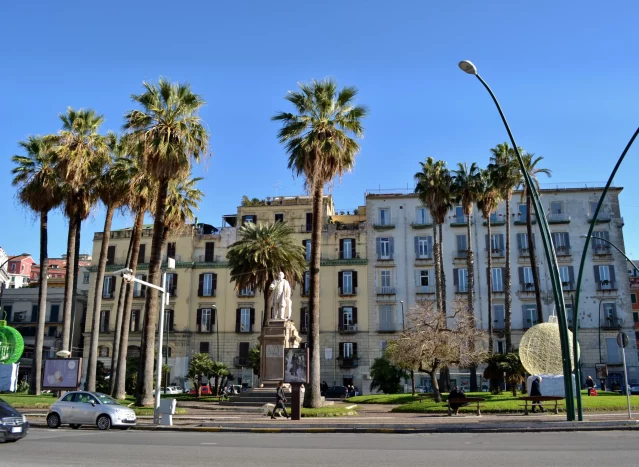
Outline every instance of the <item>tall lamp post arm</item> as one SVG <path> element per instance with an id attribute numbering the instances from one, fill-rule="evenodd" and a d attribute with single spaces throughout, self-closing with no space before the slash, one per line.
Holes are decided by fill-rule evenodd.
<path id="1" fill-rule="evenodd" d="M 577 347 L 578 349 L 578 315 L 580 300 L 581 285 L 585 263 L 587 253 L 598 216 L 609 188 L 622 162 L 633 143 L 639 134 L 639 126 L 627 144 L 617 162 L 603 190 L 596 207 L 589 227 L 581 257 L 576 285 L 576 294 L 575 305 L 573 309 L 573 355 L 579 383 L 581 381 L 579 373 L 578 358 Z M 578 395 L 579 411 L 579 421 L 583 421 L 583 411 L 580 403 L 581 399 L 579 391 Z M 613 246 L 625 256 L 614 244 Z M 634 263 L 631 262 L 635 268 Z"/>

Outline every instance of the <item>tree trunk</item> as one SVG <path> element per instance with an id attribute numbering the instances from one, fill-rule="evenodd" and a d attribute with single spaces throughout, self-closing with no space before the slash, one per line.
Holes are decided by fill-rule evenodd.
<path id="1" fill-rule="evenodd" d="M 107 253 L 109 244 L 111 227 L 113 217 L 115 209 L 114 205 L 107 205 L 103 234 L 96 277 L 91 330 L 89 353 L 89 359 L 86 378 L 87 386 L 87 391 L 96 392 L 96 373 L 97 367 L 100 317 L 104 278 L 107 260 Z M 113 371 L 110 376 L 113 378 Z M 124 288 L 122 283 L 121 288 Z"/>
<path id="2" fill-rule="evenodd" d="M 517 384 L 513 383 L 511 384 L 512 392 L 513 397 L 517 397 Z"/>
<path id="3" fill-rule="evenodd" d="M 313 188 L 312 227 L 310 274 L 310 290 L 308 330 L 309 360 L 309 383 L 306 387 L 304 402 L 304 407 L 311 408 L 321 408 L 320 381 L 320 271 L 323 192 L 323 185 L 321 181 L 316 181 Z"/>
<path id="4" fill-rule="evenodd" d="M 48 211 L 42 211 L 40 214 L 40 265 L 39 280 L 38 303 L 38 319 L 36 329 L 33 365 L 31 371 L 31 377 L 29 393 L 33 395 L 41 395 L 41 374 L 42 370 L 44 334 L 46 320 L 47 298 L 48 274 Z"/>
<path id="5" fill-rule="evenodd" d="M 69 216 L 69 223 L 66 258 L 65 286 L 64 293 L 62 339 L 62 350 L 70 350 L 70 341 L 71 327 L 73 292 L 73 259 L 75 255 L 76 245 L 76 239 L 77 225 L 75 216 Z"/>
<path id="6" fill-rule="evenodd" d="M 467 263 L 468 285 L 468 311 L 472 319 L 473 325 L 476 328 L 476 322 L 474 312 L 474 254 L 472 246 L 472 237 L 471 216 L 472 212 L 467 213 L 467 234 L 468 240 Z M 470 368 L 470 391 L 475 392 L 478 390 L 477 385 L 477 378 L 476 365 L 472 365 Z M 475 341 L 470 341 L 469 344 L 470 349 L 474 352 L 475 345 Z"/>
<path id="7" fill-rule="evenodd" d="M 440 254 L 439 256 L 440 246 L 437 231 L 437 226 L 436 222 L 433 222 L 433 240 L 434 238 L 433 247 L 433 254 L 435 265 L 435 281 L 436 303 L 437 309 L 439 312 L 443 312 L 442 291 L 441 275 L 440 272 L 441 271 Z"/>
<path id="8" fill-rule="evenodd" d="M 264 313 L 262 321 L 262 327 L 266 326 L 270 319 L 271 318 L 269 306 L 269 301 L 271 293 L 269 286 L 273 282 L 273 278 L 269 275 L 267 278 L 266 285 L 265 283 L 263 288 L 264 306 Z"/>
<path id="9" fill-rule="evenodd" d="M 528 244 L 530 259 L 531 269 L 535 291 L 535 295 L 537 308 L 537 320 L 538 324 L 543 323 L 543 311 L 541 299 L 541 292 L 538 272 L 536 262 L 536 256 L 534 247 L 532 227 L 531 198 L 529 193 L 526 198 L 527 216 L 527 228 Z"/>
<path id="10" fill-rule="evenodd" d="M 493 354 L 493 322 L 492 295 L 493 291 L 492 272 L 492 241 L 490 212 L 487 217 L 488 252 L 487 258 L 488 270 L 487 278 L 488 280 L 488 352 L 489 356 Z"/>
<path id="11" fill-rule="evenodd" d="M 138 386 L 139 390 L 136 396 L 136 403 L 140 406 L 151 406 L 154 400 L 153 387 L 154 352 L 158 313 L 158 290 L 148 286 L 146 293 L 144 328 L 144 332 L 141 350 L 141 371 Z M 154 226 L 149 267 L 149 282 L 154 285 L 161 286 L 162 243 L 166 205 L 168 190 L 168 179 L 160 180 L 154 219 Z"/>
<path id="12" fill-rule="evenodd" d="M 215 395 L 219 395 L 218 382 L 219 384 L 219 375 L 215 375 L 214 383 Z"/>
<path id="13" fill-rule="evenodd" d="M 127 359 L 131 312 L 133 297 L 133 285 L 127 284 L 121 328 L 121 333 L 119 346 L 118 363 L 117 365 L 118 371 L 116 386 L 114 391 L 117 399 L 122 400 L 126 398 L 126 377 Z M 135 275 L 138 262 L 138 257 L 145 211 L 144 209 L 140 209 L 136 215 L 135 223 L 132 235 L 132 243 L 129 267 Z"/>
<path id="14" fill-rule="evenodd" d="M 113 349 L 111 357 L 111 365 L 110 392 L 112 397 L 115 393 L 115 388 L 118 377 L 118 369 L 119 349 L 122 330 L 122 324 L 124 309 L 124 305 L 128 284 L 123 281 L 120 288 L 116 316 L 116 320 L 114 332 Z M 131 233 L 125 264 L 125 267 L 130 268 L 131 253 L 133 241 L 135 234 L 135 226 Z"/>
<path id="15" fill-rule="evenodd" d="M 410 371 L 411 381 L 412 396 L 413 395 L 415 395 L 416 391 L 415 382 L 415 378 L 414 371 L 412 368 Z"/>
<path id="16" fill-rule="evenodd" d="M 81 224 L 82 220 L 79 212 L 76 216 L 77 227 L 76 232 L 75 250 L 73 260 L 73 282 L 72 291 L 71 314 L 70 346 L 71 356 L 73 356 L 73 352 L 74 336 L 76 324 L 76 301 L 78 281 L 79 271 L 79 260 L 81 240 Z M 80 332 L 81 340 L 83 340 L 82 332 Z"/>
<path id="17" fill-rule="evenodd" d="M 438 382 L 436 376 L 436 368 L 435 368 L 428 372 L 427 372 L 429 375 L 431 380 L 431 384 L 433 389 L 434 398 L 435 402 L 440 403 L 442 400 Z"/>
<path id="18" fill-rule="evenodd" d="M 510 201 L 512 196 L 509 192 L 505 199 L 506 205 L 506 251 L 505 274 L 505 317 L 504 327 L 506 348 L 508 353 L 512 351 L 512 337 L 511 333 L 512 313 L 512 296 L 511 289 L 512 285 L 511 266 L 511 228 Z"/>

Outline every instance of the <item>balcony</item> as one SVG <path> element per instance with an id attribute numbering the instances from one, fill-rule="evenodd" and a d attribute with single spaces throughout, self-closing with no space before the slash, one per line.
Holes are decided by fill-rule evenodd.
<path id="1" fill-rule="evenodd" d="M 505 322 L 506 321 L 497 319 L 498 320 L 493 320 L 493 331 L 501 331 L 505 330 Z"/>
<path id="2" fill-rule="evenodd" d="M 523 215 L 519 214 L 518 218 L 515 219 L 514 224 L 517 225 L 527 225 L 527 219 L 525 215 Z M 533 213 L 531 217 L 531 223 L 536 225 L 537 221 L 536 216 Z"/>
<path id="3" fill-rule="evenodd" d="M 556 256 L 559 257 L 567 257 L 571 255 L 570 247 L 566 246 L 557 246 L 559 247 L 555 247 Z"/>
<path id="4" fill-rule="evenodd" d="M 571 219 L 571 217 L 564 213 L 550 213 L 546 216 L 549 224 L 566 224 L 570 223 Z"/>
<path id="5" fill-rule="evenodd" d="M 605 318 L 604 322 L 602 324 L 602 328 L 607 329 L 619 329 L 621 328 L 623 323 L 621 319 L 615 316 L 613 317 L 610 316 Z"/>
<path id="6" fill-rule="evenodd" d="M 378 231 L 391 230 L 395 228 L 395 224 L 396 224 L 395 220 L 391 219 L 378 219 L 373 222 L 373 228 Z"/>
<path id="7" fill-rule="evenodd" d="M 612 219 L 612 215 L 608 212 L 604 212 L 600 211 L 597 217 L 596 224 L 605 223 L 609 223 Z M 590 213 L 588 216 L 588 223 L 592 223 L 593 217 L 594 217 L 594 213 Z"/>
<path id="8" fill-rule="evenodd" d="M 114 299 L 115 293 L 107 290 L 103 290 L 102 297 L 102 299 Z"/>
<path id="9" fill-rule="evenodd" d="M 455 286 L 455 293 L 462 294 L 464 294 L 468 293 L 468 285 L 466 284 L 459 284 Z"/>
<path id="10" fill-rule="evenodd" d="M 490 222 L 491 226 L 500 226 L 505 225 L 505 218 L 503 214 L 491 214 L 490 218 Z M 487 221 L 484 220 L 483 225 L 486 226 L 488 225 Z"/>
<path id="11" fill-rule="evenodd" d="M 238 356 L 233 358 L 233 365 L 238 368 L 247 367 L 249 366 L 249 361 L 248 357 L 242 356 Z"/>
<path id="12" fill-rule="evenodd" d="M 353 296 L 357 295 L 357 287 L 343 288 L 345 287 L 338 287 L 338 292 L 340 296 Z"/>
<path id="13" fill-rule="evenodd" d="M 419 294 L 435 294 L 435 286 L 417 286 L 416 289 L 416 293 Z"/>
<path id="14" fill-rule="evenodd" d="M 219 263 L 224 261 L 224 260 L 221 256 L 217 255 L 193 255 L 192 260 L 193 262 L 200 263 Z"/>
<path id="15" fill-rule="evenodd" d="M 455 216 L 451 218 L 450 225 L 452 227 L 466 227 L 468 222 L 468 216 Z"/>
<path id="16" fill-rule="evenodd" d="M 380 323 L 379 325 L 378 332 L 381 333 L 387 333 L 396 332 L 398 331 L 397 327 L 395 323 Z"/>
<path id="17" fill-rule="evenodd" d="M 519 257 L 522 258 L 526 258 L 530 257 L 530 250 L 527 248 L 519 248 Z"/>
<path id="18" fill-rule="evenodd" d="M 312 224 L 304 224 L 300 226 L 299 231 L 302 233 L 308 233 L 312 232 Z"/>
<path id="19" fill-rule="evenodd" d="M 410 224 L 413 229 L 418 230 L 429 228 L 432 228 L 434 224 L 432 218 L 428 217 L 430 218 L 422 219 L 417 219 L 413 222 Z"/>
<path id="20" fill-rule="evenodd" d="M 394 256 L 393 254 L 389 254 L 387 255 L 377 255 L 377 260 L 380 261 L 394 261 Z"/>
<path id="21" fill-rule="evenodd" d="M 525 318 L 523 321 L 523 329 L 526 330 L 537 324 L 538 324 L 538 322 L 536 318 Z"/>
<path id="22" fill-rule="evenodd" d="M 502 287 L 496 288 L 494 284 L 493 283 L 492 293 L 495 294 L 503 294 L 505 293 L 505 289 Z"/>
<path id="23" fill-rule="evenodd" d="M 505 250 L 500 248 L 495 248 L 491 249 L 491 257 L 494 258 L 501 258 L 505 256 Z"/>
<path id="24" fill-rule="evenodd" d="M 456 250 L 454 253 L 454 259 L 461 259 L 466 260 L 468 257 L 468 250 Z"/>
<path id="25" fill-rule="evenodd" d="M 573 291 L 575 290 L 575 286 L 573 283 L 573 282 L 568 281 L 566 282 L 562 282 L 562 289 L 564 292 Z"/>
<path id="26" fill-rule="evenodd" d="M 215 289 L 213 290 L 203 290 L 201 295 L 198 296 L 202 297 L 216 297 L 216 291 Z"/>
<path id="27" fill-rule="evenodd" d="M 343 260 L 349 260 L 360 259 L 360 255 L 358 251 L 354 254 L 351 252 L 340 251 L 338 255 L 338 259 Z"/>
<path id="28" fill-rule="evenodd" d="M 377 287 L 376 290 L 376 294 L 379 295 L 395 295 L 396 293 L 395 287 L 383 286 L 381 287 Z"/>
<path id="29" fill-rule="evenodd" d="M 615 281 L 607 280 L 604 280 L 597 282 L 597 291 L 605 292 L 608 291 L 614 291 L 618 290 L 617 284 Z"/>
<path id="30" fill-rule="evenodd" d="M 339 332 L 342 334 L 353 334 L 358 332 L 358 325 L 356 324 L 352 324 L 350 325 L 340 325 L 339 328 Z"/>
<path id="31" fill-rule="evenodd" d="M 593 244 L 593 255 L 594 255 L 598 257 L 610 257 L 612 254 L 611 250 L 611 246 L 607 244 L 595 244 L 597 243 Z"/>
<path id="32" fill-rule="evenodd" d="M 177 292 L 177 288 L 169 288 L 168 291 L 170 298 L 174 298 L 178 296 Z"/>
<path id="33" fill-rule="evenodd" d="M 357 357 L 349 357 L 339 356 L 337 359 L 339 366 L 344 369 L 357 368 L 359 363 Z"/>
<path id="34" fill-rule="evenodd" d="M 255 295 L 255 291 L 253 290 L 249 290 L 243 289 L 239 291 L 238 290 L 237 296 L 241 298 L 244 297 L 254 297 Z"/>
<path id="35" fill-rule="evenodd" d="M 529 294 L 533 294 L 536 292 L 534 283 L 522 283 L 524 284 L 520 284 L 520 290 L 519 288 L 520 293 Z"/>
<path id="36" fill-rule="evenodd" d="M 416 256 L 416 261 L 426 261 L 433 260 L 433 255 L 432 251 L 428 252 L 428 253 Z"/>

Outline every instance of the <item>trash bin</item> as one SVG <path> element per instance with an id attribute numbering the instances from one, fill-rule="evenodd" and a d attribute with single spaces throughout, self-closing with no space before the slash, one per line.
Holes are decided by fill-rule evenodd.
<path id="1" fill-rule="evenodd" d="M 160 424 L 163 425 L 172 426 L 172 415 L 174 415 L 176 410 L 176 403 L 177 403 L 176 399 L 161 399 L 160 404 L 159 410 L 161 417 Z"/>

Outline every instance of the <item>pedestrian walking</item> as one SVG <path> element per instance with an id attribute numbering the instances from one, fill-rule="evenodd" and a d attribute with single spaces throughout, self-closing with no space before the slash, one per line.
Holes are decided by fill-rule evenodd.
<path id="1" fill-rule="evenodd" d="M 271 419 L 275 419 L 275 414 L 278 409 L 283 410 L 285 416 L 288 420 L 290 418 L 286 410 L 285 404 L 287 400 L 284 393 L 283 385 L 283 381 L 279 381 L 276 393 L 276 404 L 272 411 L 272 415 Z"/>
<path id="2" fill-rule="evenodd" d="M 591 396 L 596 386 L 595 382 L 594 381 L 591 376 L 588 376 L 586 381 L 586 385 L 588 392 L 588 396 Z"/>

